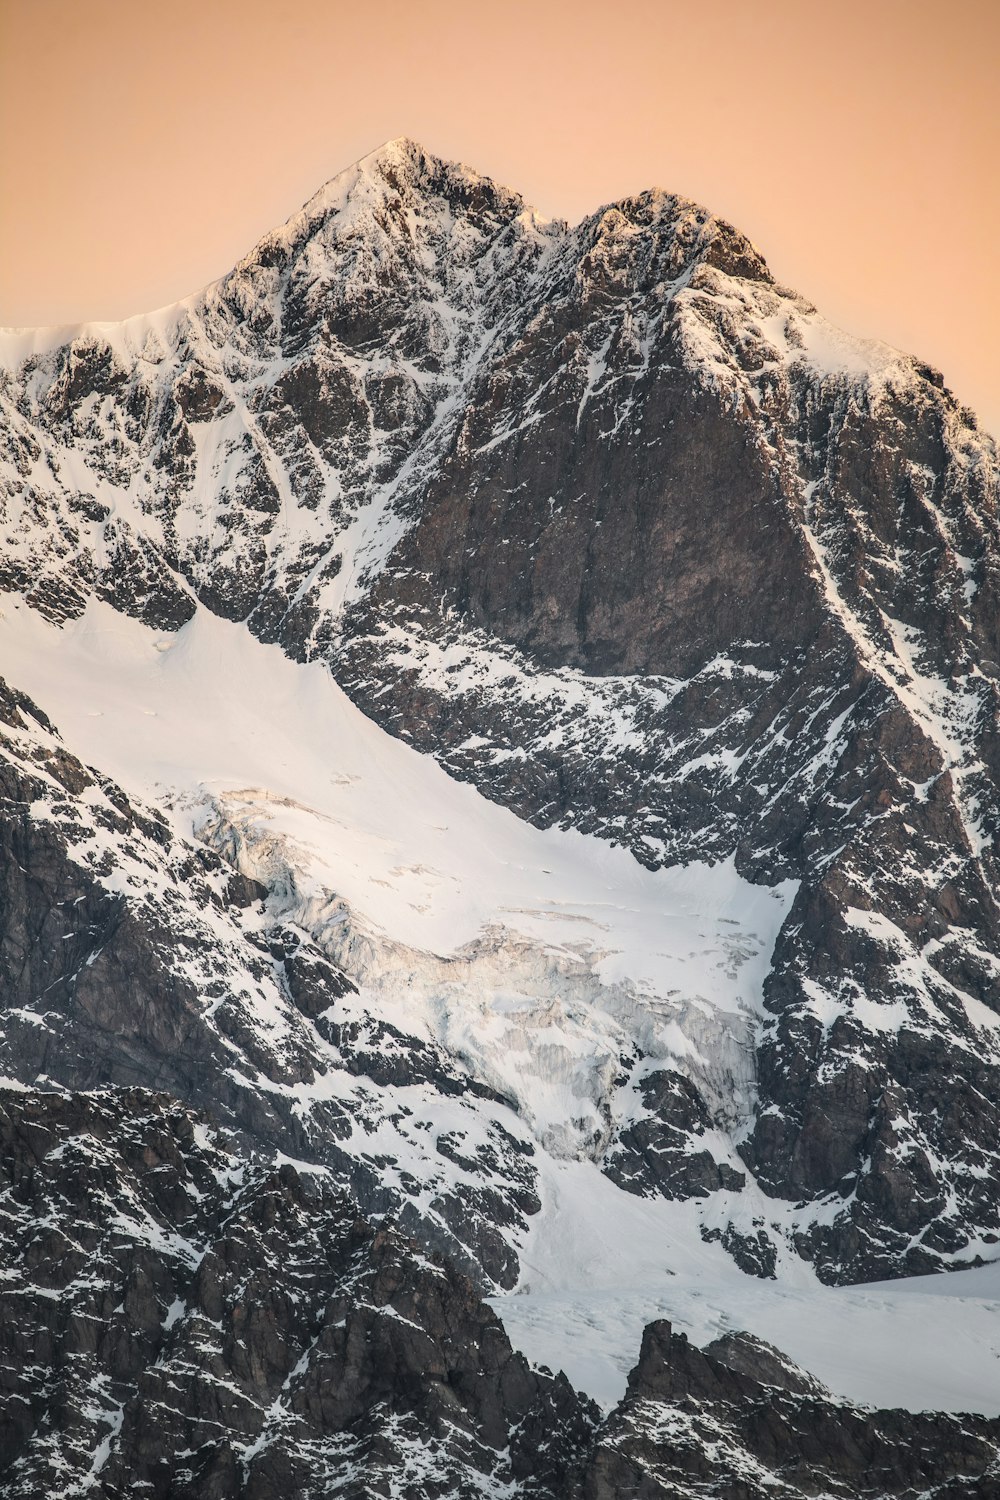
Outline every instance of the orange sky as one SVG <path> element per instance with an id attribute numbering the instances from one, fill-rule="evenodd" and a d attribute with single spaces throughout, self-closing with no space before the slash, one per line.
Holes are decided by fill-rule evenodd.
<path id="1" fill-rule="evenodd" d="M 287 217 L 324 179 L 384 139 L 404 133 L 515 186 L 543 212 L 576 219 L 603 202 L 653 184 L 689 194 L 733 220 L 761 246 L 775 273 L 852 331 L 886 338 L 943 368 L 948 384 L 1000 435 L 1000 89 L 1000 0 L 684 0 L 464 0 L 299 0 L 284 7 L 264 0 L 0 0 L 0 325 L 120 317 L 176 299 L 229 269 L 263 231 Z"/>

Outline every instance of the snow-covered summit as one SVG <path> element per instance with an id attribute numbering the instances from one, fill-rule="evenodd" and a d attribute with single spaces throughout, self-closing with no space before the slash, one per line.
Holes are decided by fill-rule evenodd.
<path id="1" fill-rule="evenodd" d="M 328 1396 L 330 1366 L 361 1309 L 314 1282 L 329 1325 L 318 1341 L 312 1311 L 272 1317 L 271 1271 L 248 1292 L 235 1254 L 231 1340 L 219 1320 L 215 1211 L 149 1213 L 195 1200 L 281 1213 L 291 1239 L 259 1237 L 276 1264 L 304 1234 L 321 1257 L 340 1190 L 513 1299 L 499 1304 L 524 1345 L 613 1400 L 649 1315 L 710 1338 L 731 1379 L 802 1380 L 758 1341 L 772 1338 L 843 1396 L 991 1410 L 990 1269 L 956 1317 L 904 1289 L 908 1276 L 996 1261 L 1000 1247 L 1000 482 L 996 451 L 930 370 L 883 345 L 850 339 L 775 280 L 750 241 L 699 205 L 657 189 L 627 197 L 572 226 L 540 219 L 516 194 L 400 139 L 343 171 L 214 285 L 172 307 L 119 325 L 9 340 L 0 389 L 0 752 L 0 1072 L 53 1142 L 44 1174 L 53 1194 L 74 1162 L 142 1161 L 141 1183 L 100 1170 L 140 1269 L 91 1282 L 92 1257 L 56 1237 L 22 1257 L 37 1328 L 93 1326 L 66 1309 L 141 1321 L 145 1363 L 92 1381 L 83 1476 L 110 1462 L 137 1377 L 165 1371 L 183 1464 L 200 1442 L 201 1388 L 176 1412 L 174 1375 L 210 1337 L 213 1399 L 250 1414 L 225 1472 L 314 1447 L 295 1416 L 310 1380 Z M 658 1399 L 662 1359 L 689 1359 L 661 1322 L 649 1335 L 629 1399 Z M 286 1330 L 267 1383 L 249 1377 L 242 1332 L 263 1309 L 251 1364 Z M 940 1347 L 917 1369 L 909 1308 L 920 1305 Z M 874 1316 L 885 1348 L 844 1361 L 840 1329 L 859 1340 Z M 105 1138 L 62 1158 L 73 1119 Z M 186 1109 L 201 1109 L 232 1134 L 223 1151 Z M 362 1339 L 404 1326 L 366 1305 Z M 26 1223 L 29 1177 L 16 1166 L 14 1223 Z M 671 1453 L 677 1407 L 649 1419 Z M 167 1127 L 153 1088 L 179 1101 Z M 871 1295 L 842 1284 L 901 1278 Z M 481 1374 L 484 1344 L 457 1351 Z M 424 1288 L 442 1278 L 420 1255 Z"/>
<path id="2" fill-rule="evenodd" d="M 333 214 L 346 215 L 351 223 L 367 209 L 395 205 L 404 210 L 395 223 L 400 232 L 406 233 L 405 210 L 418 198 L 440 198 L 508 221 L 523 213 L 536 217 L 521 195 L 460 163 L 447 161 L 426 151 L 418 142 L 404 136 L 385 142 L 333 176 L 306 201 L 301 210 L 263 239 L 253 254 L 277 239 L 289 243 L 312 231 L 318 223 Z"/>
<path id="3" fill-rule="evenodd" d="M 548 905 L 527 934 L 506 909 L 539 906 L 507 888 L 472 925 L 440 896 L 472 883 L 467 868 L 435 887 L 414 848 L 371 877 L 409 894 L 384 923 L 362 905 L 345 924 L 332 865 L 320 895 L 290 906 L 386 997 L 410 964 L 425 1002 L 428 1037 L 520 1109 L 537 1143 L 597 1158 L 631 1193 L 707 1196 L 714 1213 L 747 1169 L 781 1203 L 806 1203 L 804 1226 L 710 1219 L 734 1255 L 765 1273 L 794 1245 L 833 1279 L 970 1260 L 999 1226 L 987 1184 L 1000 1177 L 988 1106 L 964 1134 L 922 1103 L 921 1060 L 940 1045 L 976 1099 L 991 1096 L 975 1060 L 992 1054 L 1000 921 L 995 908 L 996 664 L 1000 659 L 995 452 L 933 375 L 905 356 L 836 332 L 808 302 L 774 283 L 760 254 L 737 230 L 688 200 L 657 190 L 620 200 L 572 227 L 538 218 L 517 195 L 404 139 L 383 146 L 337 176 L 217 283 L 170 309 L 43 348 L 14 347 L 0 381 L 3 589 L 60 628 L 108 607 L 170 643 L 215 615 L 340 681 L 367 716 L 533 823 L 616 846 L 614 868 L 654 871 L 657 901 L 695 860 L 712 864 L 706 942 L 724 966 L 767 929 L 736 969 L 761 968 L 748 1009 L 730 997 L 705 1018 L 674 947 L 697 914 L 678 897 L 651 1017 L 635 1000 L 639 960 L 605 975 L 594 945 L 567 958 L 563 918 L 583 933 L 587 913 Z M 309 859 L 277 860 L 268 778 L 259 767 L 216 799 L 200 830 L 253 873 L 294 886 Z M 461 964 L 469 987 L 515 997 L 473 1023 L 445 1003 Z M 729 913 L 723 871 L 748 912 L 759 896 L 779 929 Z M 858 1067 L 872 1082 L 855 1114 L 841 1102 Z M 671 1066 L 618 1076 L 633 1047 Z M 560 957 L 542 952 L 542 929 L 561 933 Z M 421 906 L 463 935 L 446 943 Z M 791 911 L 763 892 L 798 889 Z M 298 785 L 281 794 L 316 809 Z"/>

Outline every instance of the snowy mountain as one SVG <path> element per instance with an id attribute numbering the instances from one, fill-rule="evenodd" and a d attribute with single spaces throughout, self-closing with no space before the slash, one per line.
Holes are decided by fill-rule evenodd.
<path id="1" fill-rule="evenodd" d="M 507 1494 L 939 1494 L 996 1493 L 999 1328 L 992 1307 L 1000 1242 L 1000 914 L 998 910 L 1000 575 L 998 451 L 930 369 L 894 350 L 849 339 L 772 278 L 755 247 L 699 206 L 654 190 L 570 226 L 542 220 L 509 190 L 397 140 L 340 174 L 221 281 L 183 303 L 120 325 L 2 336 L 1 954 L 8 1288 L 6 1494 Z M 514 1354 L 484 1295 L 528 1358 L 565 1372 L 612 1416 Z M 871 1415 L 870 1405 L 982 1414 L 974 1418 Z M 786 1425 L 764 1442 L 753 1402 Z"/>

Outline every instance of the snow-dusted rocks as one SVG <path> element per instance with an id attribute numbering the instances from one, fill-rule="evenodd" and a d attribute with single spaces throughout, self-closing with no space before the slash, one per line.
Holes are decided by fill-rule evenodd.
<path id="1" fill-rule="evenodd" d="M 561 1376 L 530 1368 L 470 1282 L 387 1226 L 374 1227 L 324 1172 L 250 1164 L 234 1142 L 166 1096 L 134 1088 L 71 1093 L 8 1090 L 0 1100 L 0 1367 L 2 1492 L 12 1500 L 90 1494 L 109 1500 L 136 1493 L 203 1500 L 276 1500 L 280 1495 L 330 1493 L 359 1500 L 378 1494 L 458 1500 L 501 1495 L 511 1500 L 600 1500 L 624 1494 L 753 1497 L 797 1495 L 988 1497 L 995 1493 L 1000 1435 L 998 1420 L 862 1410 L 836 1399 L 765 1342 L 732 1334 L 700 1351 L 660 1320 L 649 1325 L 622 1401 L 605 1418 Z"/>
<path id="2" fill-rule="evenodd" d="M 0 1209 L 4 1223 L 0 1301 L 0 1387 L 3 1391 L 2 1484 L 10 1500 L 60 1494 L 256 1497 L 328 1492 L 360 1497 L 374 1493 L 559 1496 L 588 1449 L 597 1412 L 560 1377 L 530 1370 L 465 1277 L 427 1258 L 395 1231 L 374 1228 L 323 1172 L 299 1174 L 289 1165 L 254 1170 L 233 1146 L 169 1098 L 133 1089 L 71 1095 L 27 1092 L 6 1095 L 0 1113 Z"/>
<path id="3" fill-rule="evenodd" d="M 930 1414 L 913 1417 L 897 1411 L 872 1412 L 830 1401 L 829 1394 L 768 1345 L 745 1335 L 729 1335 L 700 1351 L 663 1321 L 646 1326 L 638 1363 L 630 1374 L 626 1396 L 599 1432 L 580 1492 L 590 1500 L 614 1500 L 628 1494 L 651 1500 L 717 1495 L 725 1500 L 763 1500 L 777 1493 L 789 1497 L 819 1495 L 856 1500 L 920 1494 L 989 1500 L 1000 1477 L 996 1452 L 997 1424 Z"/>
<path id="4" fill-rule="evenodd" d="M 366 567 L 382 558 L 400 532 L 397 509 L 423 482 L 465 402 L 464 387 L 502 320 L 518 311 L 533 271 L 558 237 L 514 195 L 461 168 L 428 159 L 413 143 L 395 142 L 338 176 L 219 283 L 176 307 L 117 326 L 81 329 L 68 341 L 14 337 L 5 345 L 13 367 L 3 393 L 5 449 L 15 475 L 3 536 L 8 582 L 30 588 L 40 607 L 71 614 L 88 588 L 160 628 L 190 616 L 192 593 L 229 619 L 253 615 L 256 633 L 305 648 L 306 638 L 353 594 Z M 159 565 L 159 580 L 147 576 L 153 558 Z M 30 524 L 46 511 L 41 533 Z"/>

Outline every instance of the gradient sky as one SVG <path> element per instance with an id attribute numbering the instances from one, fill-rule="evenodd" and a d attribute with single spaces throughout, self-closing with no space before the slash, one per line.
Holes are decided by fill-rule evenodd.
<path id="1" fill-rule="evenodd" d="M 286 9 L 264 0 L 0 0 L 0 324 L 16 325 L 117 318 L 174 300 L 220 275 L 336 171 L 387 138 L 405 134 L 518 188 L 542 212 L 575 220 L 604 202 L 654 184 L 685 193 L 734 221 L 761 246 L 775 274 L 852 332 L 885 338 L 941 367 L 951 388 L 1000 435 L 1000 105 L 1000 0 L 706 0 L 503 0 L 298 1 Z"/>

